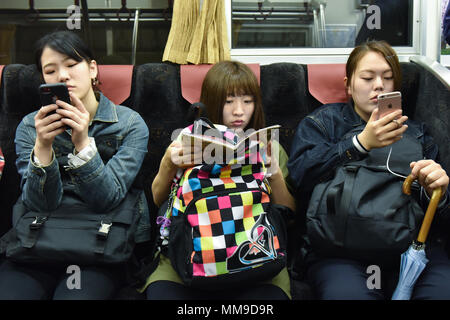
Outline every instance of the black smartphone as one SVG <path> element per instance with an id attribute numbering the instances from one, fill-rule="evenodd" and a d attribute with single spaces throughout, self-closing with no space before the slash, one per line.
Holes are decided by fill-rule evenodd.
<path id="1" fill-rule="evenodd" d="M 60 100 L 70 104 L 71 102 L 69 94 L 68 89 L 65 83 L 56 83 L 52 84 L 44 84 L 40 85 L 39 89 L 40 95 L 41 105 L 44 106 L 51 104 L 55 104 L 56 100 Z M 53 113 L 56 111 L 52 111 L 48 115 Z"/>

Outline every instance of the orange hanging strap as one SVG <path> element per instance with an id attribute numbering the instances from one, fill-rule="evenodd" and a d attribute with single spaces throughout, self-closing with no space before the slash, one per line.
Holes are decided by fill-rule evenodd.
<path id="1" fill-rule="evenodd" d="M 442 188 L 440 187 L 435 189 L 434 189 L 428 206 L 417 238 L 417 241 L 421 243 L 425 243 L 432 222 L 440 200 L 442 195 Z M 413 176 L 409 175 L 405 180 L 403 184 L 403 188 L 402 189 L 404 193 L 410 195 L 411 193 L 411 184 L 415 179 Z"/>

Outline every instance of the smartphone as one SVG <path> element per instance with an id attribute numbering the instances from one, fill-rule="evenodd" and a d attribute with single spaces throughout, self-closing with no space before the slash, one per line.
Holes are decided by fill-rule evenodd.
<path id="1" fill-rule="evenodd" d="M 68 89 L 65 83 L 56 83 L 52 84 L 44 84 L 40 85 L 39 89 L 41 104 L 43 106 L 56 103 L 56 100 L 60 100 L 70 104 L 71 102 L 69 94 Z M 52 111 L 48 115 L 53 113 L 56 111 Z"/>
<path id="2" fill-rule="evenodd" d="M 388 114 L 401 109 L 401 92 L 397 91 L 393 91 L 395 92 L 386 93 L 378 95 L 378 99 L 379 117 L 380 119 Z"/>

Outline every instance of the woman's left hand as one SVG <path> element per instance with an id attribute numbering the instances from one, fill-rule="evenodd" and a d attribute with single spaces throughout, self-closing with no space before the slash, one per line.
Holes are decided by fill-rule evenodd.
<path id="1" fill-rule="evenodd" d="M 442 187 L 442 191 L 444 195 L 449 183 L 449 178 L 445 170 L 441 166 L 433 160 L 428 159 L 426 160 L 422 160 L 415 162 L 410 163 L 411 170 L 411 175 L 418 178 L 420 185 L 424 187 L 428 195 L 431 196 L 433 192 L 433 190 L 439 187 Z"/>
<path id="2" fill-rule="evenodd" d="M 64 102 L 59 100 L 58 99 L 56 103 L 59 107 L 56 112 L 64 117 L 61 120 L 64 124 L 72 129 L 72 141 L 74 145 L 77 152 L 81 151 L 85 147 L 90 143 L 88 136 L 88 131 L 90 119 L 90 115 L 84 106 L 80 99 L 70 92 L 71 101 L 73 105 Z"/>
<path id="3" fill-rule="evenodd" d="M 273 175 L 274 175 L 280 171 L 280 170 L 277 157 L 272 157 L 272 154 L 279 154 L 279 150 L 272 150 L 274 149 L 272 143 L 272 141 L 269 141 L 267 145 L 266 162 L 265 160 L 266 168 L 269 170 L 267 171 Z"/>

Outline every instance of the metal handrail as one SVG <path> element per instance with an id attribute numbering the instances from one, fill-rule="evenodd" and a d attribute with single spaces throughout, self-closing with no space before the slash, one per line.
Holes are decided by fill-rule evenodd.
<path id="1" fill-rule="evenodd" d="M 424 56 L 412 56 L 409 60 L 414 63 L 418 64 L 431 73 L 443 83 L 447 88 L 448 89 L 450 89 L 450 71 L 438 62 Z"/>
<path id="2" fill-rule="evenodd" d="M 132 49 L 131 64 L 134 65 L 135 65 L 136 60 L 137 42 L 138 30 L 139 22 L 140 10 L 138 7 L 135 12 L 134 22 L 132 38 Z"/>

